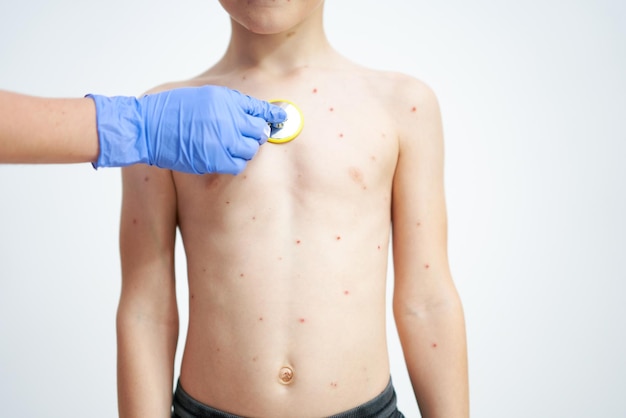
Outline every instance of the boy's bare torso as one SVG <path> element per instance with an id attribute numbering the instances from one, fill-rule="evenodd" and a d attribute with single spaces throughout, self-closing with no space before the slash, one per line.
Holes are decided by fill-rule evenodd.
<path id="1" fill-rule="evenodd" d="M 222 74 L 215 69 L 185 85 L 221 84 L 263 99 L 291 99 L 304 113 L 305 128 L 290 144 L 265 144 L 243 173 L 237 176 L 217 175 L 198 176 L 174 173 L 179 223 L 188 263 L 189 299 L 189 325 L 181 372 L 181 382 L 186 391 L 197 400 L 226 411 L 247 416 L 295 416 L 304 409 L 310 416 L 323 416 L 349 409 L 378 395 L 388 383 L 389 375 L 385 328 L 385 284 L 389 238 L 392 182 L 399 148 L 391 93 L 395 76 L 363 69 L 338 58 L 327 68 L 305 67 L 279 78 L 253 70 Z"/>

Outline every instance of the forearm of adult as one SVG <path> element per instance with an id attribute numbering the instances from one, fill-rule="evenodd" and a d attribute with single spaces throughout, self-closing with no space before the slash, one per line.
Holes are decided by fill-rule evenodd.
<path id="1" fill-rule="evenodd" d="M 99 151 L 98 135 L 96 125 L 96 111 L 94 101 L 88 98 L 64 99 L 57 99 L 34 97 L 0 90 L 0 163 L 66 163 L 93 162 L 97 160 Z"/>
<path id="2" fill-rule="evenodd" d="M 68 163 L 91 162 L 97 167 L 121 167 L 141 163 L 179 171 L 198 174 L 211 173 L 239 174 L 267 139 L 270 130 L 268 123 L 285 121 L 286 113 L 281 108 L 224 87 L 214 86 L 202 86 L 194 88 L 181 88 L 157 92 L 138 98 L 122 96 L 110 97 L 93 95 L 80 99 L 55 99 L 34 97 L 0 90 L 0 163 Z"/>
<path id="3" fill-rule="evenodd" d="M 174 374 L 174 360 L 178 334 L 178 318 L 174 308 L 164 308 L 160 313 L 132 300 L 122 299 L 117 313 L 118 375 L 118 405 L 120 418 L 133 417 L 142 417 L 169 418 L 172 399 L 172 385 Z"/>
<path id="4" fill-rule="evenodd" d="M 398 297 L 394 302 L 394 314 L 410 377 L 417 401 L 423 418 L 465 418 L 469 416 L 469 398 L 466 338 L 463 310 L 455 290 L 451 288 L 446 296 L 419 304 L 415 304 Z"/>

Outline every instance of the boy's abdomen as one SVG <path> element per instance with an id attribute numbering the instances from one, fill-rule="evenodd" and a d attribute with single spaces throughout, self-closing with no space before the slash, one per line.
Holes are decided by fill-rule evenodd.
<path id="1" fill-rule="evenodd" d="M 302 408 L 313 416 L 326 416 L 354 407 L 376 396 L 388 382 L 389 372 L 387 361 L 383 296 L 373 296 L 344 278 L 342 285 L 330 286 L 320 282 L 321 288 L 311 292 L 315 296 L 307 298 L 302 295 L 302 285 L 293 286 L 292 293 L 283 285 L 273 286 L 277 278 L 266 279 L 257 277 L 238 285 L 225 285 L 226 291 L 195 292 L 190 309 L 190 321 L 181 374 L 182 386 L 196 399 L 211 406 L 244 416 L 298 416 L 296 408 Z M 244 289 L 233 289 L 237 286 L 248 287 Z"/>
<path id="2" fill-rule="evenodd" d="M 181 208 L 180 219 L 189 273 L 189 326 L 181 374 L 181 384 L 192 397 L 215 408 L 246 416 L 299 416 L 293 408 L 304 408 L 313 415 L 324 416 L 352 408 L 378 395 L 388 383 L 389 375 L 385 329 L 385 296 L 389 234 L 389 223 L 378 220 L 386 206 L 369 203 L 336 206 L 317 198 L 310 201 L 283 201 L 280 192 L 275 197 L 270 190 L 261 197 L 251 192 L 247 201 L 235 193 L 224 192 L 214 193 L 211 206 L 199 211 L 199 205 L 209 205 L 208 201 L 194 200 L 194 211 Z M 207 216 L 201 221 L 194 217 Z"/>

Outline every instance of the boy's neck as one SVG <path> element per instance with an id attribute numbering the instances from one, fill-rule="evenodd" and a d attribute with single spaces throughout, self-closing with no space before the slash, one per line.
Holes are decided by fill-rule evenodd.
<path id="1" fill-rule="evenodd" d="M 218 65 L 223 70 L 230 71 L 256 69 L 280 75 L 326 60 L 335 53 L 328 41 L 323 28 L 321 9 L 319 14 L 312 16 L 298 25 L 282 33 L 267 35 L 260 35 L 250 31 L 235 21 L 231 20 L 232 31 L 230 43 L 224 56 Z"/>

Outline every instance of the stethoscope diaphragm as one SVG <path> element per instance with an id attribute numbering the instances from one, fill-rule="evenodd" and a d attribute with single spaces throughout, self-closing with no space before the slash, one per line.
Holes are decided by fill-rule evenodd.
<path id="1" fill-rule="evenodd" d="M 267 142 L 269 142 L 277 144 L 290 142 L 298 136 L 302 130 L 304 125 L 304 119 L 301 111 L 293 102 L 281 99 L 279 100 L 270 100 L 269 102 L 282 108 L 287 114 L 287 118 L 284 122 L 278 123 L 270 123 L 270 134 Z"/>

